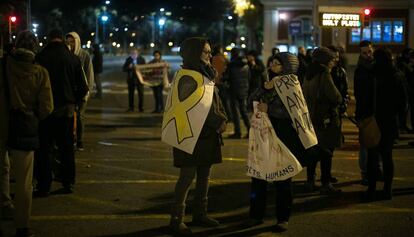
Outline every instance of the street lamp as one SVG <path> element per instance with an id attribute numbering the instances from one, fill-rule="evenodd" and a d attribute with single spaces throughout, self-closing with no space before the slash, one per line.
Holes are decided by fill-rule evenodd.
<path id="1" fill-rule="evenodd" d="M 111 3 L 109 2 L 111 1 L 107 0 L 105 2 L 106 5 L 109 5 Z"/>

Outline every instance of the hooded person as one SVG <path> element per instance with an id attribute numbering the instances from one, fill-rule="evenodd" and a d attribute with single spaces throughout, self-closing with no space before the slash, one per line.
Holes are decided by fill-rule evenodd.
<path id="1" fill-rule="evenodd" d="M 331 71 L 335 64 L 336 53 L 325 47 L 319 47 L 312 53 L 313 61 L 309 66 L 303 86 L 303 92 L 309 108 L 309 113 L 317 135 L 318 141 L 318 146 L 327 151 L 328 155 L 321 160 L 321 180 L 322 186 L 320 190 L 320 194 L 336 194 L 342 191 L 334 187 L 331 183 L 335 181 L 331 174 L 332 164 L 332 160 L 334 149 L 340 146 L 342 141 L 339 108 L 342 102 L 342 96 L 335 85 L 331 75 Z M 316 163 L 307 167 L 307 188 L 312 192 L 314 188 Z"/>
<path id="2" fill-rule="evenodd" d="M 33 236 L 33 232 L 29 228 L 29 224 L 32 202 L 32 184 L 34 157 L 34 151 L 39 147 L 39 131 L 38 133 L 39 120 L 44 120 L 53 110 L 53 100 L 51 86 L 48 71 L 43 67 L 34 62 L 38 41 L 35 35 L 29 31 L 23 31 L 18 34 L 16 41 L 16 49 L 8 58 L 6 69 L 6 78 L 9 90 L 8 97 L 10 110 L 9 137 L 8 144 L 10 157 L 13 161 L 16 180 L 15 207 L 16 236 Z"/>
<path id="3" fill-rule="evenodd" d="M 184 224 L 183 219 L 185 212 L 185 202 L 193 179 L 197 174 L 197 181 L 193 206 L 193 224 L 208 227 L 218 226 L 219 222 L 207 216 L 207 197 L 211 165 L 222 162 L 221 147 L 221 133 L 226 129 L 226 115 L 214 84 L 217 73 L 210 63 L 211 53 L 210 44 L 205 38 L 187 38 L 181 45 L 180 55 L 183 59 L 182 68 L 176 74 L 167 101 L 163 119 L 162 132 L 162 140 L 173 147 L 174 166 L 180 168 L 180 174 L 175 187 L 175 197 L 171 215 L 170 227 L 173 232 L 180 235 L 191 234 L 191 230 Z M 186 128 L 191 129 L 186 132 Z"/>
<path id="4" fill-rule="evenodd" d="M 87 84 L 89 88 L 89 92 L 88 93 L 78 106 L 77 113 L 76 141 L 76 146 L 78 150 L 84 150 L 83 143 L 83 133 L 85 125 L 85 113 L 88 99 L 91 91 L 92 91 L 94 82 L 94 77 L 93 66 L 91 58 L 88 52 L 81 48 L 81 41 L 79 35 L 75 32 L 69 32 L 66 36 L 66 40 L 70 50 L 77 56 L 78 56 L 81 62 L 83 71 Z"/>

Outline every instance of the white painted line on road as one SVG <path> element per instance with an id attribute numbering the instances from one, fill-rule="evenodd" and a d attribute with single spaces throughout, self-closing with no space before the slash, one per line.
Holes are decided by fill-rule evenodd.
<path id="1" fill-rule="evenodd" d="M 76 182 L 79 184 L 165 184 L 176 183 L 177 179 L 154 180 L 143 180 L 139 179 L 137 180 L 81 180 Z M 250 178 L 246 177 L 245 179 L 212 179 L 211 178 L 210 183 L 214 185 L 227 184 L 250 182 Z M 195 183 L 195 178 L 194 181 Z"/>
<path id="2" fill-rule="evenodd" d="M 145 171 L 137 169 L 131 168 L 127 168 L 115 166 L 99 164 L 95 164 L 94 162 L 93 166 L 110 169 L 119 170 L 128 172 L 144 174 L 145 175 L 149 175 L 167 178 L 172 179 L 176 179 L 179 177 L 174 175 L 169 175 L 155 172 Z M 81 161 L 77 161 L 77 162 L 82 164 L 83 165 L 91 165 Z"/>

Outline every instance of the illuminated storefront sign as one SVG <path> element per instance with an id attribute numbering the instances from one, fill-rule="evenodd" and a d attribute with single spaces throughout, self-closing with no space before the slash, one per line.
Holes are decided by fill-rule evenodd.
<path id="1" fill-rule="evenodd" d="M 321 26 L 330 27 L 360 27 L 361 25 L 361 17 L 359 14 L 347 13 L 320 13 L 320 24 Z"/>

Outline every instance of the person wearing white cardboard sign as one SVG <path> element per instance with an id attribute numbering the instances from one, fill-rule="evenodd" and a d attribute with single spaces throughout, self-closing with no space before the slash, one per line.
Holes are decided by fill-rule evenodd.
<path id="1" fill-rule="evenodd" d="M 276 89 L 273 85 L 274 81 L 272 80 L 261 87 L 252 94 L 249 99 L 249 105 L 253 101 L 262 101 L 258 105 L 259 111 L 268 113 L 269 118 L 277 136 L 296 157 L 301 157 L 305 156 L 305 148 L 300 139 L 298 133 L 294 127 L 291 116 Z M 293 199 L 292 193 L 291 178 L 288 179 L 274 182 L 277 194 L 276 199 L 276 218 L 277 220 L 276 231 L 286 231 L 290 216 Z M 248 228 L 257 225 L 262 224 L 265 213 L 266 205 L 267 181 L 259 178 L 252 177 L 250 207 L 250 219 L 245 223 L 244 227 Z M 296 75 L 299 64 L 297 57 L 289 53 L 281 53 L 275 55 L 270 59 L 268 73 L 270 79 L 289 76 L 298 83 L 299 90 L 301 95 L 300 85 Z M 315 145 L 317 141 L 309 141 L 309 143 Z"/>

